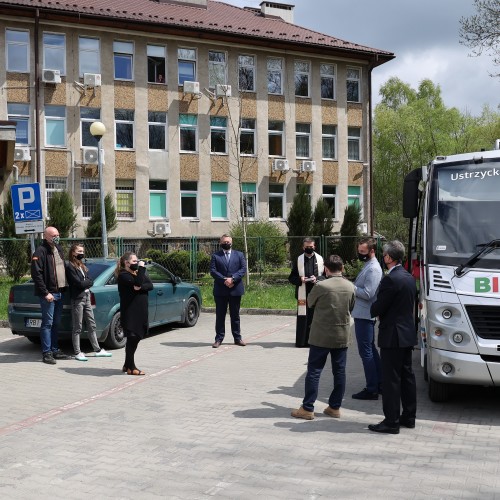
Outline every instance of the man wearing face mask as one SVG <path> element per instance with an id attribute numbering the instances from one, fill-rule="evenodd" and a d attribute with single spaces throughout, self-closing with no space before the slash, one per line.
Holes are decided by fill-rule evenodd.
<path id="1" fill-rule="evenodd" d="M 323 259 L 319 254 L 315 253 L 315 241 L 308 237 L 303 239 L 303 247 L 304 253 L 300 255 L 294 263 L 288 279 L 290 283 L 296 286 L 297 311 L 296 334 L 296 347 L 308 347 L 309 333 L 313 317 L 314 309 L 307 307 L 307 297 L 318 279 L 324 279 L 324 263 Z"/>
<path id="2" fill-rule="evenodd" d="M 54 227 L 50 226 L 45 229 L 43 242 L 34 252 L 31 262 L 31 276 L 34 283 L 35 295 L 39 297 L 42 315 L 42 321 L 40 333 L 42 351 L 44 363 L 54 365 L 57 359 L 65 359 L 69 358 L 58 349 L 58 330 L 63 307 L 63 293 L 67 287 L 64 258 L 62 249 L 59 243 L 59 231 Z"/>
<path id="3" fill-rule="evenodd" d="M 375 319 L 371 317 L 370 308 L 374 301 L 383 273 L 375 254 L 376 242 L 373 238 L 364 238 L 358 242 L 358 259 L 365 264 L 354 282 L 356 299 L 352 315 L 354 319 L 355 331 L 359 354 L 363 363 L 366 384 L 364 389 L 357 393 L 352 395 L 352 399 L 367 400 L 378 400 L 381 383 L 381 366 L 379 353 L 375 344 Z"/>
<path id="4" fill-rule="evenodd" d="M 234 340 L 234 344 L 242 346 L 246 345 L 241 336 L 240 319 L 240 308 L 241 298 L 244 293 L 244 287 L 242 279 L 245 275 L 247 271 L 247 266 L 245 257 L 242 252 L 232 249 L 232 238 L 227 234 L 223 234 L 219 240 L 220 250 L 216 252 L 212 255 L 210 266 L 210 273 L 214 280 L 213 294 L 216 306 L 215 342 L 211 346 L 217 349 L 223 342 L 225 335 L 225 321 L 228 305 L 229 309 L 231 322 L 231 329 Z"/>

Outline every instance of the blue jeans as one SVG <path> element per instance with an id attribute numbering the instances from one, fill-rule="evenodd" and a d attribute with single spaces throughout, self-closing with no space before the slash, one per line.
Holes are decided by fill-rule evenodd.
<path id="1" fill-rule="evenodd" d="M 345 391 L 346 379 L 345 371 L 347 355 L 347 348 L 325 348 L 310 345 L 307 372 L 305 380 L 305 395 L 302 406 L 306 411 L 314 411 L 314 404 L 317 398 L 320 377 L 329 353 L 331 360 L 333 379 L 333 389 L 329 398 L 329 407 L 336 409 L 340 408 Z"/>
<path id="2" fill-rule="evenodd" d="M 53 293 L 54 301 L 49 302 L 43 297 L 39 297 L 42 313 L 42 322 L 40 334 L 42 350 L 43 353 L 45 353 L 58 350 L 58 329 L 61 318 L 63 307 L 63 298 L 61 293 Z"/>
<path id="3" fill-rule="evenodd" d="M 354 319 L 355 325 L 355 331 L 358 347 L 358 351 L 362 361 L 365 375 L 367 392 L 378 393 L 381 386 L 381 369 L 380 356 L 375 344 L 375 321 L 367 319 L 358 319 Z"/>

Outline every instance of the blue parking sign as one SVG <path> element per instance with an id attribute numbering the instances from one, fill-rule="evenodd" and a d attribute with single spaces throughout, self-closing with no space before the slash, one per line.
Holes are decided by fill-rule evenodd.
<path id="1" fill-rule="evenodd" d="M 14 219 L 15 223 L 35 221 L 39 221 L 43 220 L 41 196 L 39 183 L 33 183 L 31 184 L 15 184 L 11 186 L 12 203 Z"/>

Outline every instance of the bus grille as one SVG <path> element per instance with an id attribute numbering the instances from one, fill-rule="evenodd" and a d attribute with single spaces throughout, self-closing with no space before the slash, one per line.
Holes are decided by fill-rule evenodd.
<path id="1" fill-rule="evenodd" d="M 500 307 L 494 306 L 466 305 L 465 307 L 475 333 L 480 337 L 486 339 L 500 339 Z"/>

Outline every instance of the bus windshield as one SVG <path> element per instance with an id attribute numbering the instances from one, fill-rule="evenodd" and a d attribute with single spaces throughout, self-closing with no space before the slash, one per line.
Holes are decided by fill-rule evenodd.
<path id="1" fill-rule="evenodd" d="M 457 266 L 466 261 L 484 245 L 495 239 L 500 239 L 500 162 L 496 160 L 478 164 L 470 163 L 456 163 L 445 165 L 434 165 L 431 181 L 430 196 L 428 203 L 428 226 L 427 251 L 429 263 Z M 476 267 L 491 269 L 500 268 L 500 249 L 494 249 L 476 264 Z"/>

